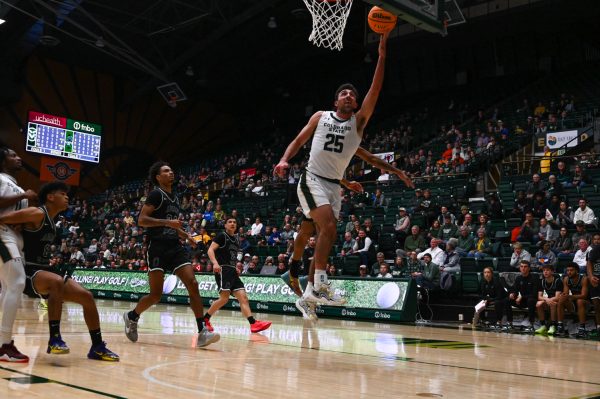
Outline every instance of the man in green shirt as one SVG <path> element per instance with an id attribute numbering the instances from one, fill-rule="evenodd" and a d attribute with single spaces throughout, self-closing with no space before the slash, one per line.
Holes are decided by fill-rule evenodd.
<path id="1" fill-rule="evenodd" d="M 404 244 L 404 249 L 397 249 L 396 253 L 398 257 L 399 256 L 406 256 L 409 252 L 414 252 L 418 253 L 422 251 L 426 248 L 426 244 L 424 239 L 420 233 L 420 229 L 418 225 L 414 225 L 411 229 L 411 235 L 406 238 Z"/>

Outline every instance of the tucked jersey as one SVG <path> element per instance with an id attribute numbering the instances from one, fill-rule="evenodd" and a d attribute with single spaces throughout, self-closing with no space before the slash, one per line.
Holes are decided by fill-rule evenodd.
<path id="1" fill-rule="evenodd" d="M 212 241 L 220 246 L 215 251 L 215 256 L 219 265 L 222 266 L 228 266 L 235 267 L 238 259 L 238 254 L 242 255 L 241 254 L 239 239 L 238 235 L 236 234 L 232 236 L 225 232 L 223 232 Z"/>
<path id="2" fill-rule="evenodd" d="M 326 111 L 322 114 L 314 133 L 307 170 L 316 175 L 330 179 L 339 180 L 343 179 L 344 173 L 361 142 L 361 138 L 358 133 L 356 123 L 356 116 L 353 114 L 350 119 L 346 120 L 339 119 L 334 112 Z"/>
<path id="3" fill-rule="evenodd" d="M 588 254 L 588 261 L 592 263 L 593 275 L 599 277 L 600 277 L 600 246 L 595 246 Z"/>
<path id="4" fill-rule="evenodd" d="M 154 210 L 150 216 L 157 219 L 163 219 L 174 220 L 178 219 L 180 212 L 180 205 L 177 196 L 173 193 L 170 194 L 159 188 L 157 188 L 149 193 L 145 203 L 154 207 Z M 147 229 L 151 241 L 171 241 L 178 240 L 178 234 L 176 230 L 168 227 L 161 226 L 159 227 L 150 227 Z"/>
<path id="5" fill-rule="evenodd" d="M 16 179 L 10 175 L 5 173 L 0 173 L 0 197 L 5 197 L 17 195 L 25 193 L 21 187 L 17 185 Z M 22 200 L 8 207 L 0 209 L 0 215 L 6 214 L 10 212 L 26 208 L 28 205 L 27 199 L 22 199 Z"/>
<path id="6" fill-rule="evenodd" d="M 56 236 L 56 226 L 54 222 L 50 217 L 45 206 L 39 207 L 44 213 L 44 218 L 40 226 L 36 229 L 30 229 L 24 228 L 22 233 L 24 240 L 24 247 L 25 259 L 27 264 L 33 264 L 48 265 L 51 253 L 51 246 L 54 244 Z"/>

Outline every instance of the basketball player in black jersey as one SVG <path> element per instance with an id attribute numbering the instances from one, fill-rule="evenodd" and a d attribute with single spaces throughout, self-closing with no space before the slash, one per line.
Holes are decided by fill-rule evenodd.
<path id="1" fill-rule="evenodd" d="M 39 192 L 40 207 L 30 207 L 3 215 L 0 219 L 1 223 L 18 224 L 23 225 L 24 250 L 26 263 L 25 270 L 27 278 L 24 292 L 29 295 L 38 295 L 48 299 L 48 312 L 50 335 L 47 351 L 50 354 L 64 354 L 69 353 L 69 348 L 61 338 L 60 325 L 63 301 L 73 302 L 82 305 L 85 319 L 92 341 L 92 346 L 87 356 L 91 359 L 109 361 L 119 361 L 119 356 L 108 349 L 102 339 L 98 312 L 92 294 L 72 279 L 66 270 L 59 271 L 49 266 L 49 250 L 56 237 L 56 226 L 54 220 L 57 215 L 68 208 L 68 187 L 62 182 L 53 182 L 42 186 Z"/>
<path id="2" fill-rule="evenodd" d="M 563 290 L 563 284 L 561 279 L 554 276 L 554 266 L 549 263 L 541 265 L 543 276 L 538 286 L 538 300 L 536 304 L 536 307 L 541 327 L 535 331 L 536 334 L 547 335 L 553 335 L 556 333 L 557 325 L 557 309 Z M 550 327 L 547 326 L 545 320 L 545 313 L 546 309 L 550 309 Z"/>
<path id="3" fill-rule="evenodd" d="M 137 323 L 141 314 L 161 299 L 165 272 L 169 272 L 175 274 L 185 286 L 189 294 L 190 304 L 195 316 L 199 333 L 196 347 L 204 347 L 219 340 L 220 336 L 205 329 L 203 322 L 203 305 L 192 265 L 179 239 L 189 240 L 191 245 L 195 245 L 193 239 L 182 228 L 182 223 L 178 218 L 181 211 L 178 199 L 172 189 L 174 179 L 174 172 L 166 162 L 158 161 L 149 168 L 149 178 L 156 188 L 150 192 L 140 212 L 138 225 L 147 229 L 150 240 L 147 253 L 150 293 L 140 299 L 134 310 L 124 313 L 123 318 L 125 325 L 125 335 L 133 342 L 138 341 Z"/>
<path id="4" fill-rule="evenodd" d="M 244 285 L 239 276 L 235 266 L 237 262 L 242 260 L 243 254 L 240 248 L 238 233 L 236 235 L 237 227 L 237 220 L 232 217 L 228 217 L 225 223 L 225 231 L 217 236 L 212 242 L 208 250 L 208 255 L 213 265 L 213 269 L 219 292 L 219 299 L 214 301 L 204 317 L 204 321 L 207 328 L 212 331 L 213 328 L 210 322 L 210 318 L 223 306 L 228 302 L 230 296 L 234 296 L 238 300 L 242 314 L 246 317 L 250 324 L 251 332 L 256 333 L 264 330 L 270 327 L 272 322 L 256 320 L 252 315 Z"/>
<path id="5" fill-rule="evenodd" d="M 587 276 L 589 280 L 590 288 L 590 299 L 594 307 L 596 328 L 590 332 L 590 338 L 598 338 L 600 335 L 600 237 L 598 234 L 594 234 L 593 241 L 593 249 L 589 252 L 587 262 Z"/>
<path id="6" fill-rule="evenodd" d="M 571 312 L 577 312 L 578 318 L 580 325 L 578 329 L 578 334 L 582 335 L 582 339 L 585 334 L 586 313 L 588 305 L 589 281 L 587 277 L 579 274 L 579 268 L 578 264 L 574 262 L 569 262 L 566 267 L 566 275 L 563 279 L 563 292 L 560 298 L 558 309 L 558 321 L 557 336 L 568 336 L 567 332 L 564 327 L 565 308 Z"/>

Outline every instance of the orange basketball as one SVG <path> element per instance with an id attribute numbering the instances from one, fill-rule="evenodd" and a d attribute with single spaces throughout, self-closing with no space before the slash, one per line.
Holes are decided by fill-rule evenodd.
<path id="1" fill-rule="evenodd" d="M 370 28 L 375 32 L 381 34 L 391 31 L 396 25 L 397 17 L 393 14 L 379 7 L 375 6 L 369 11 L 368 18 L 368 23 Z"/>

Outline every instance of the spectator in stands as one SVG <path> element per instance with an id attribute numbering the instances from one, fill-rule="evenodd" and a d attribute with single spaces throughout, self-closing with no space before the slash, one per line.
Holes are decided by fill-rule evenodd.
<path id="1" fill-rule="evenodd" d="M 469 213 L 467 213 L 464 218 L 464 220 L 461 226 L 467 228 L 469 232 L 469 234 L 472 234 L 476 229 L 476 227 L 474 223 L 473 222 L 473 215 Z"/>
<path id="2" fill-rule="evenodd" d="M 417 259 L 422 260 L 424 255 L 428 254 L 431 256 L 432 260 L 438 267 L 444 264 L 445 256 L 445 252 L 438 246 L 442 241 L 436 238 L 433 238 L 430 243 L 430 247 L 427 249 L 421 252 L 417 255 Z"/>
<path id="3" fill-rule="evenodd" d="M 405 264 L 404 259 L 403 257 L 397 257 L 399 256 L 395 257 L 394 264 L 391 266 L 390 271 L 392 275 L 393 278 L 400 278 L 409 277 L 410 275 Z"/>
<path id="4" fill-rule="evenodd" d="M 531 260 L 531 254 L 527 250 L 523 248 L 521 242 L 517 242 L 513 244 L 513 253 L 511 257 L 510 265 L 512 269 L 511 271 L 518 271 L 521 261 L 525 261 L 530 262 Z"/>
<path id="5" fill-rule="evenodd" d="M 538 295 L 538 285 L 539 278 L 531 273 L 530 263 L 526 260 L 522 260 L 519 265 L 520 275 L 516 278 L 515 283 L 509 290 L 509 305 L 507 315 L 507 320 L 512 327 L 513 318 L 511 306 L 517 307 L 521 309 L 528 308 L 528 323 L 524 325 L 524 332 L 533 333 L 533 324 L 535 320 L 537 299 Z"/>
<path id="6" fill-rule="evenodd" d="M 540 220 L 539 224 L 538 239 L 541 241 L 545 241 L 549 242 L 551 246 L 557 238 L 558 232 L 553 229 L 546 219 L 543 216 Z"/>
<path id="7" fill-rule="evenodd" d="M 439 238 L 446 244 L 451 238 L 456 238 L 458 235 L 458 228 L 456 224 L 452 223 L 452 216 L 448 211 L 444 216 L 444 223 L 441 227 L 441 233 Z"/>
<path id="8" fill-rule="evenodd" d="M 508 296 L 499 278 L 495 277 L 491 267 L 486 267 L 483 271 L 483 277 L 480 284 L 479 291 L 480 299 L 485 302 L 485 308 L 482 308 L 481 311 L 476 313 L 473 322 L 474 325 L 478 324 L 479 316 L 489 306 L 494 305 L 494 310 L 496 318 L 496 324 L 489 327 L 498 331 L 502 330 L 502 321 L 505 311 L 507 312 L 508 302 Z"/>
<path id="9" fill-rule="evenodd" d="M 571 258 L 573 255 L 572 247 L 573 248 L 572 242 L 566 227 L 561 227 L 559 231 L 559 235 L 552 245 L 552 250 L 558 258 Z"/>
<path id="10" fill-rule="evenodd" d="M 530 211 L 533 215 L 534 218 L 538 219 L 546 216 L 547 204 L 546 198 L 544 192 L 536 192 L 531 203 L 531 207 Z"/>
<path id="11" fill-rule="evenodd" d="M 448 210 L 447 206 L 442 205 L 440 209 L 440 213 L 437 218 L 437 219 L 440 223 L 442 226 L 445 222 L 445 216 L 449 216 L 451 220 L 451 223 L 456 224 L 456 217 Z"/>
<path id="12" fill-rule="evenodd" d="M 251 228 L 250 235 L 255 236 L 261 236 L 263 233 L 264 224 L 262 223 L 260 217 L 257 217 L 255 221 L 256 222 L 252 224 Z"/>
<path id="13" fill-rule="evenodd" d="M 539 230 L 539 223 L 535 220 L 532 212 L 527 212 L 525 215 L 525 220 L 521 226 L 521 228 L 518 238 L 517 236 L 517 241 L 522 242 L 531 242 L 535 244 L 539 240 L 538 236 Z"/>
<path id="14" fill-rule="evenodd" d="M 376 278 L 391 278 L 393 277 L 391 273 L 389 271 L 389 266 L 386 264 L 382 264 L 384 265 L 381 265 L 379 273 L 376 276 Z"/>
<path id="15" fill-rule="evenodd" d="M 248 267 L 247 272 L 246 270 L 245 274 L 251 274 L 256 275 L 260 274 L 260 269 L 254 261 L 250 261 Z M 208 272 L 208 267 L 207 270 Z"/>
<path id="16" fill-rule="evenodd" d="M 293 239 L 294 237 L 294 232 L 290 223 L 286 223 L 284 226 L 283 230 L 280 234 L 280 239 L 282 243 L 283 243 L 287 242 L 290 238 Z"/>
<path id="17" fill-rule="evenodd" d="M 567 168 L 565 162 L 561 160 L 557 164 L 557 170 L 555 174 L 557 182 L 564 186 L 565 187 L 571 187 L 572 185 L 572 176 L 568 169 Z"/>
<path id="18" fill-rule="evenodd" d="M 405 207 L 399 207 L 399 213 L 395 222 L 394 227 L 396 235 L 396 239 L 400 245 L 398 246 L 403 246 L 405 239 L 410 232 L 410 218 Z"/>
<path id="19" fill-rule="evenodd" d="M 496 194 L 494 193 L 490 193 L 487 198 L 485 209 L 487 215 L 492 219 L 503 219 L 503 211 L 502 206 Z"/>
<path id="20" fill-rule="evenodd" d="M 432 257 L 430 253 L 424 253 L 421 260 L 422 272 L 421 271 L 413 273 L 415 279 L 418 286 L 431 290 L 439 288 L 439 282 L 440 276 L 439 265 L 432 261 Z"/>
<path id="21" fill-rule="evenodd" d="M 437 220 L 438 219 L 434 220 L 427 234 L 427 238 L 428 240 L 437 239 L 441 238 L 442 233 L 442 229 L 439 221 Z"/>
<path id="22" fill-rule="evenodd" d="M 383 183 L 387 183 L 390 179 L 390 175 L 387 171 L 383 170 L 381 170 L 380 174 L 377 179 L 378 182 Z M 374 206 L 376 206 L 375 203 Z M 380 206 L 382 206 L 381 204 Z"/>
<path id="23" fill-rule="evenodd" d="M 436 200 L 431 196 L 431 192 L 428 188 L 423 191 L 423 197 L 418 207 L 418 211 L 425 216 L 426 222 L 427 225 L 431 225 L 432 221 L 436 219 L 438 211 L 438 205 Z"/>
<path id="24" fill-rule="evenodd" d="M 276 274 L 277 266 L 275 266 L 274 261 L 272 256 L 268 256 L 265 261 L 265 264 L 261 267 L 259 275 L 272 275 Z"/>
<path id="25" fill-rule="evenodd" d="M 555 218 L 558 214 L 560 210 L 560 201 L 561 201 L 559 196 L 555 194 L 554 194 L 550 196 L 550 201 L 548 204 L 546 213 L 545 217 L 549 223 L 554 224 L 555 222 Z"/>
<path id="26" fill-rule="evenodd" d="M 589 184 L 591 184 L 591 180 L 587 174 L 583 169 L 581 165 L 579 165 L 579 164 L 575 166 L 575 171 L 572 177 L 571 184 L 574 187 L 580 188 L 584 187 Z"/>
<path id="27" fill-rule="evenodd" d="M 328 264 L 326 268 L 326 272 L 329 278 L 330 277 L 336 277 L 337 275 L 337 271 L 335 265 L 331 264 L 331 265 Z M 283 264 L 285 268 L 285 263 L 283 263 Z"/>
<path id="28" fill-rule="evenodd" d="M 425 249 L 426 245 L 425 241 L 423 237 L 420 233 L 420 226 L 414 225 L 411 229 L 411 235 L 406 238 L 404 244 L 404 249 L 396 249 L 397 256 L 407 256 L 408 253 L 411 252 L 419 253 Z"/>
<path id="29" fill-rule="evenodd" d="M 372 220 L 371 218 L 365 218 L 363 226 L 364 231 L 374 244 L 377 244 L 379 236 L 379 228 L 373 225 Z"/>
<path id="30" fill-rule="evenodd" d="M 368 269 L 366 265 L 363 264 L 359 266 L 359 277 L 362 278 L 369 278 L 370 276 L 368 273 Z"/>
<path id="31" fill-rule="evenodd" d="M 269 235 L 267 237 L 266 236 L 268 245 L 273 246 L 279 245 L 283 243 L 281 239 L 281 234 L 276 226 L 273 226 Z"/>
<path id="32" fill-rule="evenodd" d="M 541 118 L 546 112 L 546 108 L 540 100 L 534 110 L 534 115 Z"/>
<path id="33" fill-rule="evenodd" d="M 358 219 L 355 214 L 350 214 L 350 220 L 346 223 L 345 230 L 347 232 L 351 232 L 354 230 L 354 226 L 357 221 L 360 225 L 360 223 L 358 220 Z"/>
<path id="34" fill-rule="evenodd" d="M 492 246 L 491 242 L 487 236 L 484 228 L 479 228 L 477 231 L 477 237 L 473 239 L 474 243 L 474 247 L 467 255 L 468 257 L 483 258 L 491 254 Z"/>
<path id="35" fill-rule="evenodd" d="M 375 208 L 383 207 L 385 204 L 385 196 L 380 188 L 377 188 L 374 193 L 372 199 L 372 206 Z"/>
<path id="36" fill-rule="evenodd" d="M 578 240 L 578 249 L 575 253 L 573 258 L 573 262 L 577 263 L 579 267 L 581 273 L 586 273 L 587 269 L 586 270 L 587 264 L 587 257 L 592 248 L 584 238 Z"/>
<path id="37" fill-rule="evenodd" d="M 577 224 L 578 221 L 583 221 L 587 227 L 595 227 L 595 216 L 594 212 L 591 208 L 587 206 L 587 201 L 583 198 L 579 198 L 579 205 L 578 209 L 574 212 L 574 222 Z"/>
<path id="38" fill-rule="evenodd" d="M 467 256 L 468 253 L 474 249 L 474 241 L 472 236 L 471 236 L 469 228 L 466 226 L 461 226 L 459 229 L 459 235 L 457 240 L 457 244 L 456 251 L 460 256 Z"/>
<path id="39" fill-rule="evenodd" d="M 492 236 L 491 235 L 491 224 L 489 220 L 488 215 L 484 213 L 481 213 L 478 217 L 478 225 L 474 226 L 474 231 L 478 231 L 482 229 L 485 231 L 486 237 Z"/>
<path id="40" fill-rule="evenodd" d="M 524 218 L 525 213 L 530 210 L 530 203 L 526 196 L 525 191 L 521 190 L 517 190 L 516 196 L 511 214 L 511 217 L 516 218 Z"/>
<path id="41" fill-rule="evenodd" d="M 591 243 L 592 236 L 587 232 L 586 227 L 583 221 L 579 220 L 581 221 L 579 221 L 575 223 L 576 231 L 570 236 L 574 246 L 578 243 L 580 239 L 584 239 L 589 243 L 587 244 Z"/>
<path id="42" fill-rule="evenodd" d="M 553 196 L 553 195 L 560 196 L 564 195 L 564 186 L 560 183 L 558 181 L 555 175 L 549 175 L 547 188 L 546 195 L 549 198 Z"/>
<path id="43" fill-rule="evenodd" d="M 546 184 L 545 183 L 541 181 L 541 179 L 540 175 L 536 173 L 532 176 L 532 181 L 527 184 L 526 193 L 526 197 L 530 199 L 534 197 L 535 193 L 540 192 L 545 192 L 546 188 Z"/>
<path id="44" fill-rule="evenodd" d="M 570 227 L 573 223 L 574 213 L 565 201 L 561 201 L 559 206 L 559 210 L 557 215 L 555 215 L 555 222 L 558 226 L 565 227 Z"/>
<path id="45" fill-rule="evenodd" d="M 373 242 L 367 235 L 366 231 L 361 228 L 355 242 L 353 249 L 353 254 L 358 254 L 361 260 L 361 264 L 365 264 L 366 265 L 371 263 L 370 261 L 374 258 L 373 253 L 374 255 L 375 250 Z"/>
<path id="46" fill-rule="evenodd" d="M 540 243 L 540 249 L 536 252 L 535 257 L 535 266 L 540 269 L 542 266 L 550 264 L 553 267 L 557 264 L 557 259 L 555 255 L 551 250 L 551 243 L 543 239 Z"/>
<path id="47" fill-rule="evenodd" d="M 351 233 L 350 232 L 346 232 L 344 236 L 344 241 L 342 245 L 340 256 L 344 257 L 345 256 L 351 255 L 354 253 L 354 249 L 353 249 L 356 243 L 356 242 L 353 238 Z"/>
<path id="48" fill-rule="evenodd" d="M 460 256 L 456 249 L 459 241 L 455 238 L 450 238 L 446 244 L 446 251 L 445 258 L 443 264 L 440 264 L 440 272 L 452 272 L 452 273 L 460 271 Z"/>
<path id="49" fill-rule="evenodd" d="M 378 252 L 376 256 L 376 261 L 371 265 L 370 272 L 371 276 L 378 276 L 376 275 L 380 272 L 380 268 L 384 265 L 388 266 L 387 265 L 385 261 L 385 257 L 383 252 Z"/>
<path id="50" fill-rule="evenodd" d="M 462 205 L 460 209 L 460 213 L 456 219 L 456 222 L 457 226 L 462 226 L 465 220 L 466 216 L 466 215 L 470 215 L 469 211 L 469 207 L 466 205 Z"/>

